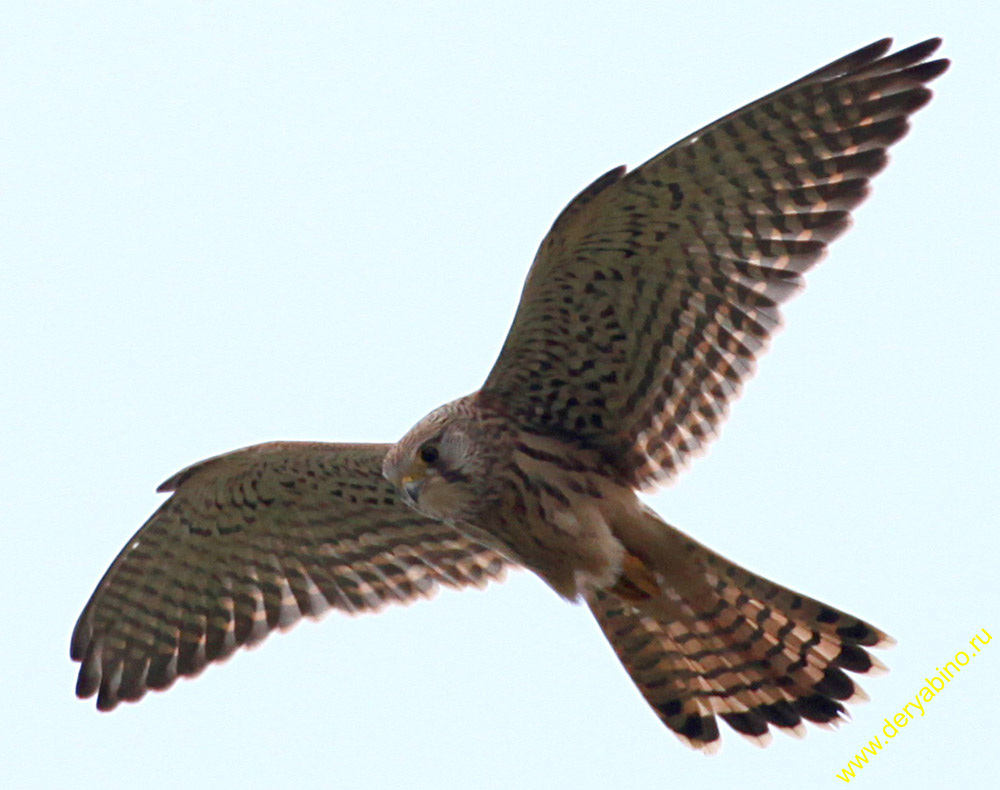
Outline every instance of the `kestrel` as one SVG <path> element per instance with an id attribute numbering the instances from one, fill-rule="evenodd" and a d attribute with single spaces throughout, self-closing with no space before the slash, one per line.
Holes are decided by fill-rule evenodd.
<path id="1" fill-rule="evenodd" d="M 630 172 L 618 166 L 585 188 L 557 218 L 533 261 L 507 341 L 481 390 L 432 411 L 395 446 L 269 442 L 196 463 L 159 486 L 172 494 L 121 551 L 85 607 L 72 636 L 71 657 L 81 663 L 76 692 L 106 710 L 168 686 L 281 629 L 333 607 L 353 614 L 430 595 L 439 586 L 483 586 L 517 565 L 533 571 L 563 598 L 585 601 L 632 679 L 663 723 L 694 748 L 712 752 L 720 743 L 716 717 L 760 744 L 768 742 L 770 726 L 800 732 L 804 721 L 834 723 L 863 692 L 849 675 L 884 668 L 865 648 L 887 646 L 893 640 L 869 623 L 749 572 L 668 525 L 635 495 L 669 481 L 712 437 L 779 323 L 779 305 L 803 288 L 803 276 L 849 224 L 849 212 L 867 196 L 869 180 L 887 165 L 886 149 L 907 133 L 909 116 L 930 101 L 927 83 L 946 71 L 948 60 L 927 60 L 941 43 L 935 38 L 887 56 L 892 40 L 884 39 L 835 61 L 694 133 Z"/>

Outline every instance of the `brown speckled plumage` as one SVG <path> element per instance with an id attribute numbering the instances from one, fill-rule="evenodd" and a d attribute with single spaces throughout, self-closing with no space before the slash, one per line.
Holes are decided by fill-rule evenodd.
<path id="1" fill-rule="evenodd" d="M 886 149 L 908 131 L 908 117 L 931 99 L 925 84 L 945 71 L 947 60 L 927 60 L 940 44 L 936 38 L 889 55 L 888 38 L 852 53 L 698 131 L 632 171 L 613 169 L 580 193 L 560 215 L 538 251 L 503 351 L 480 391 L 441 407 L 421 421 L 396 445 L 265 444 L 193 465 L 160 488 L 174 493 L 132 539 L 101 581 L 74 630 L 71 654 L 81 665 L 77 692 L 106 710 L 198 671 L 272 631 L 332 607 L 355 613 L 428 595 L 439 585 L 482 585 L 518 565 L 534 571 L 562 596 L 586 601 L 621 662 L 662 722 L 693 747 L 712 752 L 719 744 L 718 718 L 757 743 L 766 744 L 771 726 L 800 734 L 804 721 L 833 724 L 863 693 L 850 676 L 882 668 L 866 648 L 887 646 L 892 639 L 868 623 L 753 574 L 684 535 L 642 504 L 635 493 L 670 480 L 711 439 L 780 321 L 779 306 L 803 287 L 805 274 L 849 223 L 851 210 L 868 194 L 869 180 L 887 164 Z"/>
<path id="2" fill-rule="evenodd" d="M 129 542 L 103 578 L 79 620 L 72 638 L 71 656 L 82 663 L 76 692 L 84 698 L 98 692 L 98 707 L 104 710 L 141 698 L 148 689 L 166 689 L 178 676 L 197 675 L 209 662 L 224 660 L 238 647 L 258 643 L 273 629 L 289 627 L 304 616 L 317 617 L 332 607 L 353 615 L 432 595 L 438 586 L 481 586 L 504 575 L 503 558 L 445 524 L 425 518 L 403 504 L 380 470 L 388 445 L 339 445 L 287 442 L 258 445 L 198 463 L 171 478 L 158 490 L 174 492 Z"/>
<path id="3" fill-rule="evenodd" d="M 886 148 L 907 133 L 909 116 L 931 99 L 924 83 L 944 72 L 947 61 L 923 62 L 940 44 L 934 39 L 880 59 L 891 43 L 886 39 L 843 58 L 698 131 L 629 173 L 620 167 L 599 178 L 566 209 L 540 247 L 509 336 L 482 390 L 505 404 L 510 415 L 530 429 L 570 436 L 606 450 L 628 482 L 644 488 L 667 480 L 709 441 L 780 320 L 778 306 L 803 287 L 803 274 L 823 256 L 827 243 L 848 228 L 850 212 L 868 193 L 868 180 L 887 164 Z"/>

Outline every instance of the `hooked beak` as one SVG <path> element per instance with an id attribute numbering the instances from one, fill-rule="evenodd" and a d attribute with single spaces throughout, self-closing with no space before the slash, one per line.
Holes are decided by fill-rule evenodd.
<path id="1" fill-rule="evenodd" d="M 400 482 L 400 491 L 402 499 L 410 506 L 416 507 L 419 496 L 421 481 L 412 476 L 408 475 L 402 478 Z"/>

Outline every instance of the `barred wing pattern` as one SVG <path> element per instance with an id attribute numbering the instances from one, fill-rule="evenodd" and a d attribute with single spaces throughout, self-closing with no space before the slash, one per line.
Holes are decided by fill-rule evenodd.
<path id="1" fill-rule="evenodd" d="M 316 617 L 331 607 L 350 613 L 375 611 L 392 602 L 406 602 L 431 595 L 438 586 L 481 586 L 504 575 L 505 563 L 501 556 L 442 523 L 425 518 L 401 502 L 391 484 L 381 474 L 382 460 L 389 446 L 283 442 L 250 447 L 201 462 L 175 475 L 158 489 L 174 492 L 128 543 L 100 583 L 80 617 L 72 636 L 71 657 L 81 663 L 76 693 L 82 698 L 98 693 L 97 708 L 109 711 L 121 701 L 137 701 L 150 689 L 166 689 L 179 676 L 194 676 L 210 662 L 223 661 L 239 647 L 260 642 L 271 630 L 287 628 L 304 616 Z"/>
<path id="2" fill-rule="evenodd" d="M 846 711 L 845 705 L 868 698 L 848 672 L 872 676 L 885 671 L 885 667 L 865 649 L 890 647 L 895 641 L 875 626 L 740 567 L 668 525 L 663 524 L 672 555 L 688 570 L 685 580 L 670 586 L 657 614 L 639 610 L 612 592 L 598 591 L 588 596 L 588 605 L 631 678 L 663 723 L 690 746 L 711 753 L 721 744 L 716 716 L 761 747 L 769 743 L 771 726 L 804 736 L 804 721 L 835 726 Z"/>
<path id="3" fill-rule="evenodd" d="M 560 436 L 604 451 L 626 484 L 647 489 L 670 478 L 711 439 L 780 320 L 778 306 L 803 286 L 803 274 L 820 259 L 828 243 L 848 227 L 850 211 L 867 195 L 869 180 L 887 164 L 886 148 L 907 134 L 909 117 L 932 96 L 924 84 L 947 69 L 947 60 L 924 61 L 941 43 L 935 38 L 883 58 L 892 43 L 887 38 L 855 52 L 705 127 L 631 172 L 616 168 L 587 188 L 561 214 L 538 251 L 505 345 L 483 388 L 482 397 L 528 429 Z"/>

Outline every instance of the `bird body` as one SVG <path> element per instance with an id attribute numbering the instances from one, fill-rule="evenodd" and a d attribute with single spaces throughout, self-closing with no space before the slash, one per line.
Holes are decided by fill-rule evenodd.
<path id="1" fill-rule="evenodd" d="M 865 648 L 891 645 L 891 637 L 862 620 L 751 573 L 680 532 L 643 504 L 637 495 L 670 481 L 711 440 L 780 322 L 779 306 L 797 292 L 887 162 L 886 149 L 908 132 L 908 117 L 931 99 L 926 84 L 946 70 L 947 60 L 927 60 L 941 42 L 934 38 L 890 55 L 888 38 L 847 55 L 685 138 L 631 172 L 615 167 L 582 191 L 560 214 L 538 250 L 505 344 L 481 390 L 434 410 L 393 446 L 270 442 L 195 464 L 160 486 L 173 494 L 122 550 L 79 617 L 70 653 L 81 665 L 76 692 L 108 710 L 229 656 L 236 648 L 332 607 L 355 614 L 429 595 L 439 586 L 481 585 L 520 565 L 535 573 L 564 599 L 585 601 L 630 676 L 661 721 L 691 746 L 711 752 L 720 744 L 716 716 L 756 743 L 767 743 L 770 726 L 800 734 L 803 720 L 832 725 L 863 692 L 845 672 L 873 674 L 884 667 Z"/>
<path id="2" fill-rule="evenodd" d="M 481 406 L 479 393 L 433 411 L 387 452 L 382 470 L 412 507 L 495 550 L 510 563 L 533 571 L 566 600 L 585 600 L 630 675 L 660 718 L 688 744 L 711 752 L 719 745 L 714 713 L 760 744 L 767 743 L 769 723 L 799 733 L 803 718 L 822 724 L 837 720 L 844 711 L 841 701 L 864 699 L 864 692 L 842 671 L 869 672 L 883 667 L 861 647 L 886 647 L 894 641 L 875 626 L 746 571 L 685 535 L 643 504 L 629 484 L 619 480 L 600 452 L 554 437 L 511 429 L 510 419 Z"/>
<path id="3" fill-rule="evenodd" d="M 479 392 L 433 412 L 387 453 L 383 468 L 386 477 L 409 496 L 408 502 L 429 517 L 450 523 L 540 576 L 559 594 L 574 601 L 585 589 L 612 585 L 620 572 L 624 549 L 613 533 L 613 523 L 622 508 L 636 510 L 639 502 L 631 490 L 609 485 L 607 465 L 596 451 L 575 447 L 555 437 L 516 431 L 507 417 L 482 404 Z M 427 447 L 434 448 L 436 459 L 429 465 L 422 456 Z"/>

